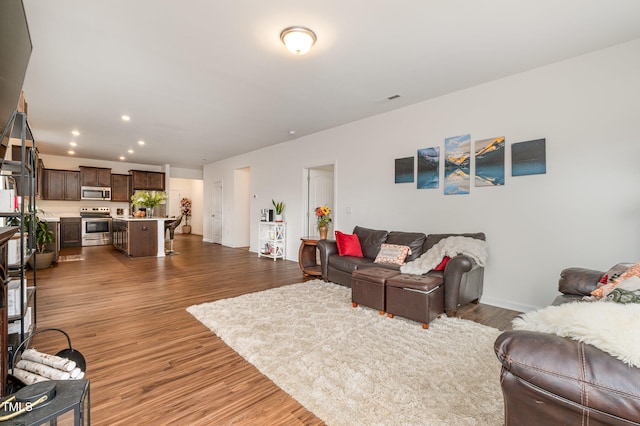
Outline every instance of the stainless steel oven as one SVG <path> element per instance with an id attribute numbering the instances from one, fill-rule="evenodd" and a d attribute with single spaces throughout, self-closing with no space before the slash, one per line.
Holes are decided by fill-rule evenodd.
<path id="1" fill-rule="evenodd" d="M 81 207 L 82 241 L 82 246 L 108 245 L 112 243 L 112 219 L 110 215 L 110 208 L 106 207 Z"/>

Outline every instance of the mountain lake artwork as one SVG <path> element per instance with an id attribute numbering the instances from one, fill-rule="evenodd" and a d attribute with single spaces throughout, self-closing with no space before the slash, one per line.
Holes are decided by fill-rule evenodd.
<path id="1" fill-rule="evenodd" d="M 430 148 L 419 149 L 417 152 L 417 188 L 421 189 L 438 188 L 439 184 L 439 169 L 440 147 L 432 147 Z"/>
<path id="2" fill-rule="evenodd" d="M 404 158 L 399 158 L 395 159 L 395 183 L 409 183 L 414 182 L 414 157 L 406 157 Z"/>
<path id="3" fill-rule="evenodd" d="M 444 191 L 444 195 L 463 194 L 469 194 L 470 190 L 470 134 L 445 138 L 445 148 Z"/>
<path id="4" fill-rule="evenodd" d="M 504 185 L 505 181 L 505 137 L 497 137 L 495 138 L 475 141 L 475 186 L 497 186 Z"/>
<path id="5" fill-rule="evenodd" d="M 512 144 L 512 176 L 518 176 L 538 174 L 546 174 L 546 139 L 538 139 L 536 140 L 521 142 Z"/>

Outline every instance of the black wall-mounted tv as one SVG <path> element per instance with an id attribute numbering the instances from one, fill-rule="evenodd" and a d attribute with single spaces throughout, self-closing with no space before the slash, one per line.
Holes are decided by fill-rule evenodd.
<path id="1" fill-rule="evenodd" d="M 12 127 L 13 117 L 18 105 L 27 67 L 32 50 L 32 44 L 25 12 L 22 0 L 0 0 L 0 130 L 1 134 L 0 147 L 0 165 L 4 159 Z"/>

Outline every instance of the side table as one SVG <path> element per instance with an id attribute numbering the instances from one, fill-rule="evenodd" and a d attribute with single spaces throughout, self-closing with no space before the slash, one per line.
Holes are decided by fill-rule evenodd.
<path id="1" fill-rule="evenodd" d="M 56 393 L 49 403 L 40 407 L 36 407 L 31 410 L 12 419 L 2 422 L 2 425 L 21 426 L 31 426 L 42 425 L 46 423 L 56 425 L 58 420 L 65 424 L 71 424 L 71 420 L 64 413 L 72 413 L 73 425 L 77 426 L 90 425 L 90 384 L 89 380 L 56 380 L 51 382 L 56 383 Z"/>
<path id="2" fill-rule="evenodd" d="M 317 264 L 317 243 L 320 238 L 313 236 L 308 236 L 304 237 L 301 237 L 301 244 L 299 250 L 299 265 L 302 271 L 305 276 L 316 277 L 322 276 L 321 266 Z"/>

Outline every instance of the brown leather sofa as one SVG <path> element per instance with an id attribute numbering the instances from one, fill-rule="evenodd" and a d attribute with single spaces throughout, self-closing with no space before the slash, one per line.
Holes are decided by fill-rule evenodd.
<path id="1" fill-rule="evenodd" d="M 494 348 L 497 356 L 502 364 L 501 381 L 505 407 L 505 425 L 582 425 L 586 426 L 609 425 L 640 425 L 640 369 L 628 365 L 593 346 L 575 340 L 541 332 L 513 330 L 504 332 L 497 338 Z M 562 271 L 559 282 L 559 289 L 562 294 L 555 299 L 554 304 L 577 301 L 597 287 L 598 282 L 605 272 L 582 268 L 569 268 Z"/>
<path id="2" fill-rule="evenodd" d="M 430 248 L 444 238 L 451 236 L 465 236 L 485 240 L 485 233 L 457 234 L 430 234 L 396 231 L 377 230 L 356 226 L 353 233 L 357 235 L 363 252 L 363 257 L 339 256 L 335 240 L 321 240 L 316 244 L 319 250 L 322 276 L 325 281 L 351 287 L 351 275 L 354 270 L 370 267 L 382 267 L 399 270 L 400 265 L 373 263 L 383 243 L 405 245 L 411 248 L 412 254 L 407 257 L 407 262 L 417 259 Z M 427 274 L 442 277 L 444 282 L 444 306 L 447 316 L 455 316 L 459 307 L 471 302 L 478 303 L 483 291 L 484 268 L 480 266 L 471 258 L 465 255 L 459 255 L 450 259 L 443 271 L 431 271 Z"/>

